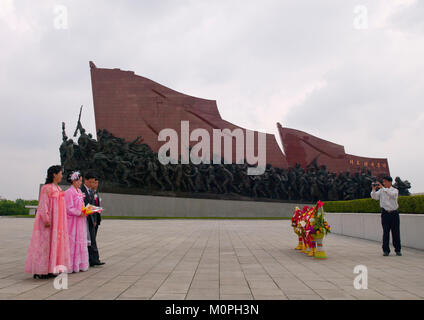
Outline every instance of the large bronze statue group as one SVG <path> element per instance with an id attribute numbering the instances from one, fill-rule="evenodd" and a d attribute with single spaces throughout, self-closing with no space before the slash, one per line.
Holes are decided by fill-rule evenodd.
<path id="1" fill-rule="evenodd" d="M 251 176 L 247 175 L 248 164 L 180 164 L 182 163 L 163 165 L 159 162 L 158 157 L 147 144 L 140 143 L 141 137 L 129 142 L 114 136 L 106 130 L 98 130 L 97 135 L 97 140 L 83 128 L 79 120 L 74 136 L 80 133 L 77 143 L 67 137 L 64 122 L 62 126 L 62 135 L 63 141 L 60 147 L 61 162 L 66 175 L 75 170 L 79 170 L 83 173 L 94 170 L 103 183 L 111 188 L 115 187 L 120 190 L 140 189 L 152 194 L 156 191 L 188 196 L 193 195 L 211 195 L 216 198 L 224 198 L 229 195 L 234 197 L 256 199 L 273 199 L 277 201 L 294 201 L 315 202 L 319 200 L 349 200 L 370 197 L 371 184 L 378 179 L 368 170 L 363 170 L 354 174 L 348 172 L 335 174 L 327 171 L 326 166 L 318 166 L 315 161 L 305 169 L 298 166 L 289 169 L 275 168 L 268 164 L 263 175 Z M 410 184 L 407 180 L 403 181 L 397 176 L 394 186 L 399 189 L 399 195 L 409 195 Z"/>

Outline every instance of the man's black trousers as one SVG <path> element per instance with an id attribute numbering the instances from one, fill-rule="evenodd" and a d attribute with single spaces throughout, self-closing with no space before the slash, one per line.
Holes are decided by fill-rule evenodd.
<path id="1" fill-rule="evenodd" d="M 390 253 L 389 240 L 390 236 L 390 232 L 392 233 L 392 237 L 393 245 L 395 249 L 395 252 L 401 252 L 400 228 L 400 222 L 399 213 L 397 210 L 392 212 L 388 212 L 384 209 L 382 209 L 381 217 L 381 221 L 383 229 L 383 242 L 382 246 L 383 252 Z"/>
<path id="2" fill-rule="evenodd" d="M 91 243 L 91 244 L 92 245 L 88 246 L 89 259 L 89 263 L 90 265 L 94 265 L 100 263 L 99 256 L 99 254 L 96 241 L 97 230 L 92 221 L 90 216 L 87 217 L 88 221 L 88 231 L 90 235 Z"/>

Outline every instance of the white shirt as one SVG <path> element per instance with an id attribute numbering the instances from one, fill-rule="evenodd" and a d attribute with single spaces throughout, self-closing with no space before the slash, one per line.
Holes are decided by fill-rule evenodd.
<path id="1" fill-rule="evenodd" d="M 388 211 L 398 210 L 398 190 L 392 186 L 389 188 L 381 188 L 377 191 L 372 190 L 371 195 L 372 199 L 381 201 L 380 202 L 380 207 Z"/>

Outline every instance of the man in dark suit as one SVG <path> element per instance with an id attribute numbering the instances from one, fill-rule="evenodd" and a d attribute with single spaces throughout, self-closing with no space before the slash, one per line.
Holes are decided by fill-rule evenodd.
<path id="1" fill-rule="evenodd" d="M 96 240 L 96 236 L 97 232 L 96 227 L 98 227 L 97 214 L 87 215 L 87 221 L 89 237 L 91 241 L 91 243 L 88 247 L 89 258 L 89 262 L 90 266 L 96 266 L 106 264 L 100 261 L 99 256 Z M 84 203 L 86 207 L 89 204 L 96 205 L 95 194 L 93 187 L 97 178 L 93 173 L 87 173 L 84 178 L 84 183 L 81 187 L 81 191 L 85 194 Z"/>
<path id="2" fill-rule="evenodd" d="M 99 183 L 98 179 L 95 179 L 94 184 L 93 182 L 92 188 L 94 192 L 94 205 L 98 207 L 101 207 L 101 200 L 98 191 L 98 187 Z M 101 222 L 101 214 L 97 212 L 95 214 L 94 212 L 96 222 L 95 225 L 95 233 L 97 237 L 97 232 Z"/>

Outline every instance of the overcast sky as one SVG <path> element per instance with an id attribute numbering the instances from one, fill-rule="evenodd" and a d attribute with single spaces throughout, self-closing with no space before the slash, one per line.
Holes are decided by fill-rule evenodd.
<path id="1" fill-rule="evenodd" d="M 347 153 L 363 156 L 388 158 L 391 175 L 412 181 L 412 192 L 424 192 L 423 148 L 424 112 L 424 1 L 352 1 L 348 0 L 316 1 L 245 1 L 102 1 L 0 0 L 0 172 L 1 176 L 0 195 L 13 200 L 17 198 L 34 199 L 38 198 L 38 185 L 44 181 L 47 167 L 60 162 L 58 149 L 61 141 L 61 122 L 66 121 L 68 136 L 74 132 L 80 104 L 85 105 L 82 121 L 88 131 L 94 133 L 95 127 L 90 75 L 88 61 L 93 60 L 98 67 L 129 70 L 181 92 L 198 97 L 216 100 L 223 118 L 244 127 L 277 134 L 276 122 L 304 131 L 344 146 Z"/>

